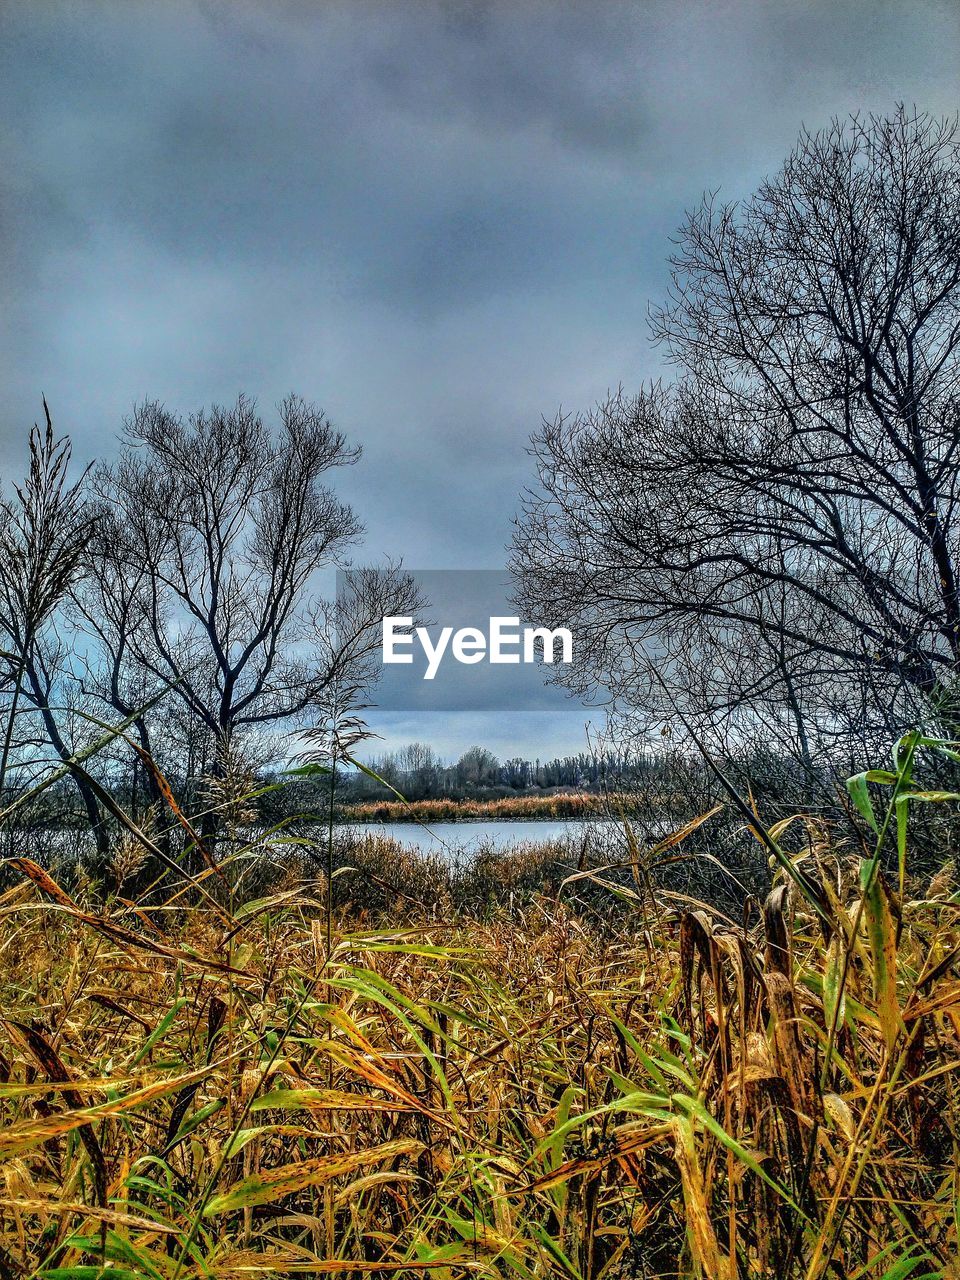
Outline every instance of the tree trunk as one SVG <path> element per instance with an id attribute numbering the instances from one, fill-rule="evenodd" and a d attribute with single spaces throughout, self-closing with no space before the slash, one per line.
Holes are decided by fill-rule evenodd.
<path id="1" fill-rule="evenodd" d="M 110 838 L 109 829 L 97 799 L 80 771 L 70 765 L 72 752 L 61 734 L 38 672 L 32 660 L 26 662 L 26 672 L 29 683 L 31 699 L 41 716 L 48 739 L 64 764 L 68 766 L 70 775 L 78 789 L 87 817 L 97 851 L 96 870 L 98 874 L 104 871 L 110 859 Z"/>

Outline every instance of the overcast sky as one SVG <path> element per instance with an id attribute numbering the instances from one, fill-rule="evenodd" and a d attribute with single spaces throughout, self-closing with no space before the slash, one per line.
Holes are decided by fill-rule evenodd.
<path id="1" fill-rule="evenodd" d="M 525 445 L 542 414 L 589 405 L 619 383 L 632 388 L 660 369 L 646 330 L 646 304 L 663 293 L 670 233 L 707 188 L 742 196 L 782 162 L 803 123 L 814 128 L 852 110 L 888 111 L 899 99 L 944 114 L 960 107 L 960 4 L 835 0 L 825 3 L 436 3 L 155 2 L 69 3 L 5 0 L 0 6 L 0 280 L 0 467 L 19 470 L 42 390 L 82 459 L 112 452 L 123 416 L 144 396 L 185 411 L 247 391 L 266 411 L 291 389 L 319 403 L 366 452 L 341 487 L 367 524 L 366 553 L 401 555 L 413 568 L 500 567 L 520 490 L 531 476 Z M 525 714 L 382 716 L 378 725 L 390 744 L 421 736 L 451 754 L 480 739 L 504 755 L 580 749 L 585 712 L 566 706 Z"/>

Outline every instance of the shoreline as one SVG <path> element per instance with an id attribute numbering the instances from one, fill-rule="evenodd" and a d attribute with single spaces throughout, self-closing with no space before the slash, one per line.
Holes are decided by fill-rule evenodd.
<path id="1" fill-rule="evenodd" d="M 570 792 L 547 796 L 502 797 L 485 800 L 422 799 L 408 802 L 387 800 L 341 805 L 336 812 L 337 825 L 368 825 L 387 822 L 393 823 L 444 822 L 456 823 L 492 821 L 523 822 L 569 821 L 603 819 L 617 820 L 635 815 L 649 798 L 618 792 L 603 794 Z"/>

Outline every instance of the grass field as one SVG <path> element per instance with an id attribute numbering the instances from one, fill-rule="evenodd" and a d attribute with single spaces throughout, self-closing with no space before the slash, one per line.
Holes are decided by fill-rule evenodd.
<path id="1" fill-rule="evenodd" d="M 327 919 L 324 881 L 291 880 L 257 902 L 215 894 L 216 873 L 150 911 L 120 895 L 97 905 L 24 858 L 12 865 L 19 879 L 0 899 L 0 992 L 6 1036 L 0 1056 L 0 1275 L 62 1278 L 299 1275 L 571 1278 L 789 1276 L 903 1279 L 958 1274 L 958 1078 L 960 1063 L 960 904 L 948 866 L 927 886 L 912 883 L 904 815 L 911 797 L 953 804 L 951 796 L 919 792 L 912 780 L 912 756 L 925 744 L 915 735 L 899 745 L 894 769 L 851 786 L 872 845 L 865 853 L 832 846 L 829 832 L 801 817 L 762 834 L 775 869 L 769 897 L 734 921 L 705 904 L 666 904 L 650 886 L 650 858 L 682 842 L 683 833 L 650 851 L 628 841 L 627 878 L 611 883 L 618 913 L 592 924 L 552 891 L 451 921 L 408 901 L 400 928 L 389 904 L 362 922 L 345 911 Z M 581 873 L 596 892 L 604 871 Z"/>

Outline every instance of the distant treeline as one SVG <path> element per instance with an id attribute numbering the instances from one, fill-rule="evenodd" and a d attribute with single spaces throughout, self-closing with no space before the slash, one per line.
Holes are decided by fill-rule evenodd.
<path id="1" fill-rule="evenodd" d="M 405 800 L 491 800 L 527 795 L 534 796 L 562 789 L 599 793 L 635 787 L 642 779 L 648 784 L 655 762 L 649 754 L 633 755 L 615 751 L 583 752 L 543 761 L 514 757 L 502 762 L 489 750 L 480 746 L 471 747 L 454 762 L 445 762 L 427 744 L 415 743 L 367 762 L 373 776 L 357 771 L 350 774 L 337 787 L 343 802 L 359 804 L 390 799 L 390 787 L 401 793 Z"/>

